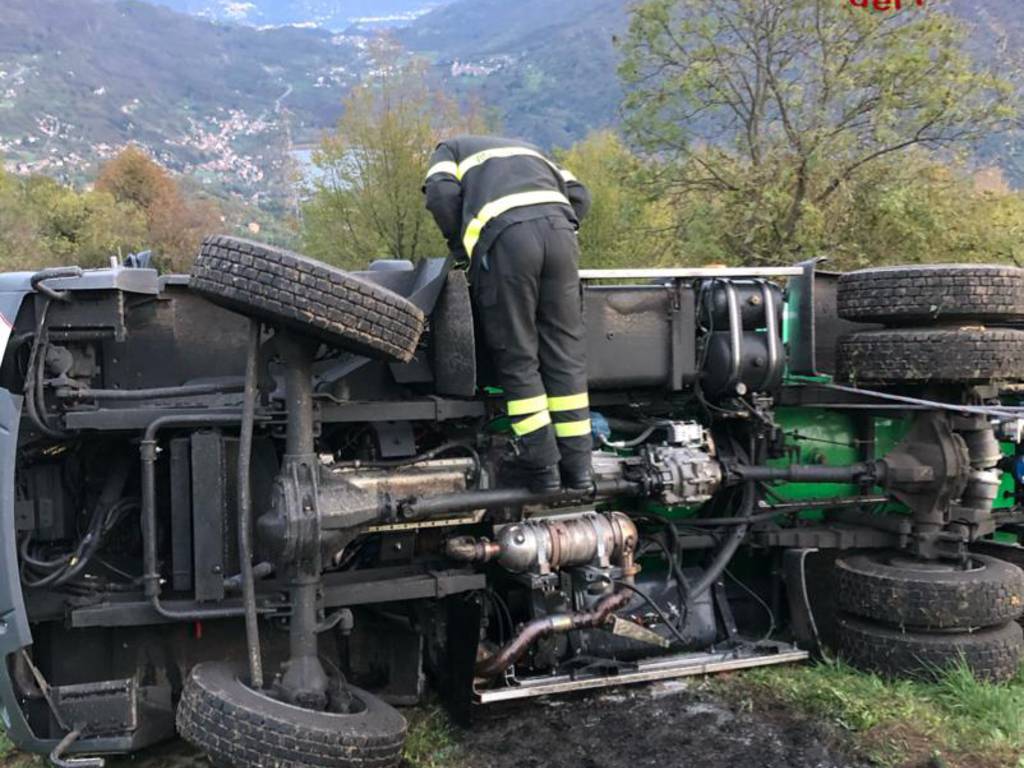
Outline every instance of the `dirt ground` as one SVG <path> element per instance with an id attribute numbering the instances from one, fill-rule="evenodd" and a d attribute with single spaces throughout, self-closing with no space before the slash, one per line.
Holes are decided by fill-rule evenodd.
<path id="1" fill-rule="evenodd" d="M 693 681 L 616 689 L 579 696 L 520 702 L 483 709 L 473 730 L 454 732 L 462 753 L 458 768 L 673 768 L 857 768 L 867 768 L 867 764 L 846 756 L 826 728 L 782 712 L 748 712 L 728 704 Z M 110 761 L 111 768 L 209 768 L 207 763 L 179 742 L 151 751 L 131 760 Z M 429 768 L 448 768 L 442 763 L 435 763 Z"/>
<path id="2" fill-rule="evenodd" d="M 691 682 L 670 682 L 637 688 L 623 688 L 577 697 L 528 702 L 486 711 L 475 729 L 459 736 L 473 768 L 723 768 L 866 768 L 867 764 L 845 756 L 831 735 L 821 726 L 778 712 L 742 712 Z"/>

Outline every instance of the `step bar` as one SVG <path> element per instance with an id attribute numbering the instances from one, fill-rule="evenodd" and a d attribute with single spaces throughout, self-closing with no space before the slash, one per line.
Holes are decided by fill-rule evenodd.
<path id="1" fill-rule="evenodd" d="M 719 652 L 692 653 L 654 658 L 638 662 L 629 670 L 610 675 L 594 674 L 589 676 L 584 674 L 541 676 L 510 681 L 510 685 L 502 688 L 474 690 L 474 699 L 478 705 L 609 687 L 666 680 L 684 677 L 728 672 L 752 668 L 805 661 L 810 657 L 810 653 L 784 643 L 761 643 L 756 646 Z"/>

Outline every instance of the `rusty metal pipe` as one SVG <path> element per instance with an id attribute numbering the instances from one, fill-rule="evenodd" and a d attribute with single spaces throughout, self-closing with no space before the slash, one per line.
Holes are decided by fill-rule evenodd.
<path id="1" fill-rule="evenodd" d="M 463 562 L 471 563 L 475 562 L 482 563 L 491 561 L 500 555 L 501 551 L 500 545 L 485 539 L 478 540 L 471 536 L 460 536 L 449 540 L 445 546 L 445 555 L 451 559 Z"/>
<path id="2" fill-rule="evenodd" d="M 477 664 L 475 672 L 478 677 L 491 678 L 500 674 L 519 660 L 534 642 L 549 635 L 563 633 L 576 629 L 595 628 L 604 624 L 613 612 L 622 608 L 629 602 L 630 592 L 623 590 L 606 597 L 599 602 L 593 611 L 554 615 L 537 619 L 528 623 L 518 635 L 495 654 Z"/>

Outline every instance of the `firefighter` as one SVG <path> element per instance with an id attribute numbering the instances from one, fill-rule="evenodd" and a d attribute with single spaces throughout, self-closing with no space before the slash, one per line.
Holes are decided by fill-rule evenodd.
<path id="1" fill-rule="evenodd" d="M 591 428 L 585 358 L 585 341 L 578 273 L 579 248 L 576 232 L 591 203 L 586 188 L 534 146 L 502 137 L 464 136 L 442 142 L 434 152 L 424 187 L 426 202 L 457 262 L 467 266 L 486 345 L 492 354 L 516 438 L 514 458 L 502 467 L 506 482 L 524 482 L 534 492 L 591 487 Z"/>

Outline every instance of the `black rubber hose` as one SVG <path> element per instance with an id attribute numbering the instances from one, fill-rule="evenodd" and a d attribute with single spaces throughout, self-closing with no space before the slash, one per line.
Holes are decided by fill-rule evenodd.
<path id="1" fill-rule="evenodd" d="M 240 617 L 245 615 L 245 607 L 217 608 L 177 611 L 163 606 L 160 600 L 161 589 L 157 547 L 156 492 L 155 466 L 158 450 L 156 435 L 163 427 L 212 426 L 229 426 L 238 424 L 241 418 L 237 416 L 210 414 L 159 417 L 149 424 L 140 443 L 142 480 L 141 509 L 141 525 L 143 541 L 144 572 L 142 577 L 146 596 L 157 613 L 166 618 L 182 621 L 199 621 L 203 620 Z"/>
<path id="2" fill-rule="evenodd" d="M 49 425 L 39 410 L 40 404 L 45 409 L 45 404 L 42 399 L 42 377 L 45 361 L 43 351 L 45 344 L 45 328 L 51 300 L 45 299 L 40 312 L 26 370 L 26 378 L 24 386 L 24 402 L 25 410 L 36 428 L 44 435 L 51 438 L 61 440 L 69 437 L 66 433 Z"/>
<path id="3" fill-rule="evenodd" d="M 181 397 L 228 393 L 242 391 L 245 386 L 244 382 L 232 382 L 208 383 L 145 389 L 122 390 L 114 389 L 81 389 L 69 388 L 61 390 L 57 395 L 63 399 L 76 400 L 91 399 L 113 401 L 125 401 Z"/>
<path id="4" fill-rule="evenodd" d="M 744 522 L 732 528 L 724 542 L 711 563 L 697 582 L 691 585 L 688 594 L 688 599 L 691 603 L 705 593 L 721 576 L 746 536 L 749 529 L 749 523 Z M 749 482 L 744 485 L 743 492 L 738 518 L 748 518 L 756 502 L 756 488 L 754 482 Z"/>
<path id="5" fill-rule="evenodd" d="M 240 570 L 251 686 L 258 691 L 263 688 L 263 673 L 253 566 L 253 546 L 251 480 L 251 462 L 256 403 L 258 391 L 258 367 L 260 332 L 260 321 L 250 318 L 244 391 L 244 399 L 239 444 L 238 467 L 238 535 Z"/>

